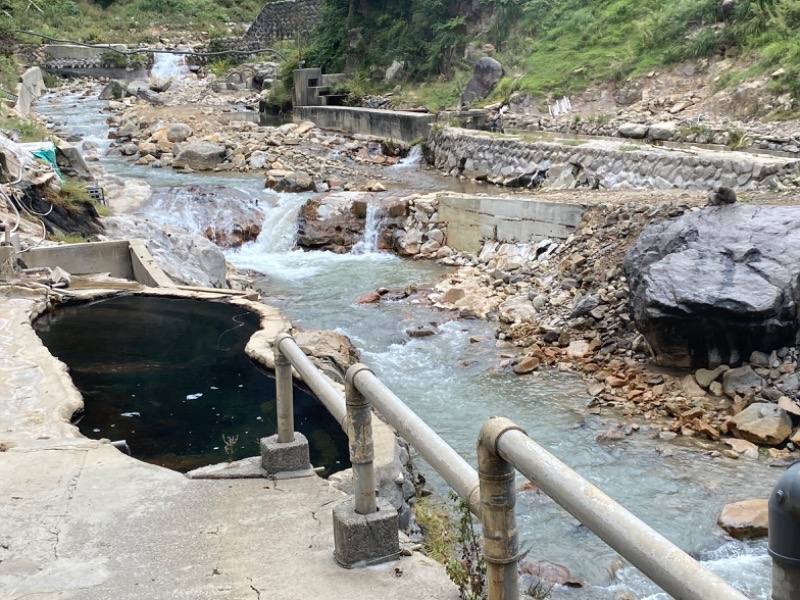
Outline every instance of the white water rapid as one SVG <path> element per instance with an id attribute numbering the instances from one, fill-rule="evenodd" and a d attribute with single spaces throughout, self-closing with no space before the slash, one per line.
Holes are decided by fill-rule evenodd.
<path id="1" fill-rule="evenodd" d="M 186 83 L 190 78 L 190 71 L 186 61 L 185 55 L 162 53 L 154 53 L 154 62 L 150 74 L 151 80 L 160 86 L 171 81 L 173 85 L 181 85 Z"/>
<path id="2" fill-rule="evenodd" d="M 407 156 L 403 158 L 390 168 L 394 169 L 417 168 L 421 165 L 423 159 L 422 148 L 420 145 L 413 145 L 411 148 Z"/>
<path id="3" fill-rule="evenodd" d="M 376 253 L 380 251 L 378 245 L 383 221 L 380 209 L 377 205 L 369 204 L 367 208 L 363 238 L 358 242 L 352 246 L 351 254 L 356 255 Z"/>
<path id="4" fill-rule="evenodd" d="M 407 261 L 385 251 L 342 255 L 294 250 L 298 213 L 307 195 L 272 194 L 258 205 L 264 211 L 263 232 L 257 241 L 226 252 L 226 258 L 238 268 L 254 271 L 265 302 L 280 307 L 298 326 L 338 331 L 351 337 L 365 363 L 438 433 L 474 466 L 478 430 L 490 415 L 506 415 L 528 431 L 533 438 L 628 509 L 754 599 L 767 600 L 770 588 L 770 562 L 764 541 L 731 541 L 715 523 L 723 504 L 768 495 L 782 471 L 768 468 L 765 460 L 727 460 L 702 449 L 703 442 L 689 437 L 666 442 L 644 423 L 639 431 L 617 441 L 602 441 L 604 434 L 619 424 L 620 413 L 588 414 L 584 381 L 568 374 L 546 371 L 520 377 L 498 366 L 502 360 L 491 324 L 475 320 L 459 321 L 454 314 L 429 309 L 412 301 L 359 305 L 353 303 L 358 294 L 381 287 L 396 289 L 415 284 L 425 287 L 448 273 L 443 267 L 424 261 Z M 630 592 L 639 600 L 668 600 L 666 596 L 630 566 L 619 568 L 619 556 L 553 502 L 532 491 L 521 491 L 516 502 L 520 543 L 530 556 L 563 564 L 588 583 L 583 590 L 554 589 L 551 599 L 609 600 L 617 593 Z M 118 159 L 101 163 L 126 177 L 146 178 L 153 187 L 223 184 L 255 192 L 263 187 L 263 178 L 245 179 L 198 173 L 177 175 L 168 169 L 146 169 Z M 92 131 L 104 125 L 107 114 L 89 109 L 83 100 L 44 99 L 38 107 L 75 130 Z M 436 328 L 436 336 L 412 339 L 406 331 L 422 325 Z M 429 482 L 442 493 L 447 488 L 429 473 Z M 435 180 L 439 188 L 458 182 Z M 83 110 L 63 109 L 83 102 Z M 412 165 L 405 167 L 416 178 Z"/>

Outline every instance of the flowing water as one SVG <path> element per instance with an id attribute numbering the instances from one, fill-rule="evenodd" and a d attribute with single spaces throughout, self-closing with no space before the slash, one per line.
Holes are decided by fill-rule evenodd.
<path id="1" fill-rule="evenodd" d="M 361 352 L 362 359 L 457 451 L 475 465 L 477 431 L 490 415 L 505 415 L 526 429 L 532 437 L 643 520 L 752 597 L 766 600 L 769 594 L 769 560 L 764 542 L 738 542 L 726 537 L 716 525 L 716 518 L 725 503 L 756 497 L 766 498 L 781 472 L 759 461 L 718 459 L 697 453 L 692 441 L 662 442 L 646 427 L 622 441 L 601 444 L 597 438 L 616 424 L 614 414 L 587 415 L 585 384 L 573 375 L 542 371 L 522 378 L 497 367 L 501 360 L 491 325 L 480 321 L 460 321 L 410 300 L 372 305 L 353 304 L 358 294 L 380 287 L 429 286 L 446 273 L 445 268 L 422 261 L 409 261 L 378 251 L 342 255 L 294 250 L 297 214 L 306 197 L 278 194 L 260 204 L 266 215 L 259 240 L 227 253 L 228 260 L 239 268 L 253 271 L 266 302 L 281 307 L 299 326 L 335 330 L 349 336 Z M 616 554 L 551 501 L 533 492 L 520 492 L 517 509 L 521 543 L 531 556 L 564 564 L 590 584 L 582 591 L 556 590 L 556 596 L 605 600 L 619 590 L 632 590 L 640 600 L 664 600 L 668 598 L 630 566 L 619 569 Z M 108 171 L 146 179 L 153 186 L 224 184 L 262 195 L 260 178 L 176 174 L 167 169 L 142 169 L 119 159 L 104 162 Z M 40 103 L 40 110 L 74 127 L 102 137 L 100 124 L 93 124 L 88 102 L 77 112 L 65 100 Z M 433 189 L 456 183 L 421 170 L 412 160 L 385 170 L 405 179 L 410 189 Z M 437 335 L 414 339 L 406 332 L 421 325 L 437 328 Z"/>

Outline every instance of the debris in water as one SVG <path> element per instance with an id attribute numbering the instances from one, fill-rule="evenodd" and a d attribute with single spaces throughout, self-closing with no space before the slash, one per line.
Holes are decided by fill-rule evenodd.
<path id="1" fill-rule="evenodd" d="M 127 413 L 123 413 L 119 416 L 131 418 L 132 417 L 141 417 L 141 414 L 138 412 L 125 412 Z"/>

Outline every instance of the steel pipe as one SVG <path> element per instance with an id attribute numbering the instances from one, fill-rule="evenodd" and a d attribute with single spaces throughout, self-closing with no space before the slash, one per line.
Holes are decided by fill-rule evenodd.
<path id="1" fill-rule="evenodd" d="M 409 442 L 430 465 L 468 505 L 472 513 L 480 517 L 480 505 L 478 476 L 474 468 L 468 463 L 418 416 L 409 408 L 364 365 L 353 365 L 348 372 L 353 371 L 352 382 L 354 387 L 375 406 L 377 410 L 397 431 L 405 440 Z"/>
<path id="2" fill-rule="evenodd" d="M 371 404 L 353 385 L 354 376 L 363 370 L 368 370 L 367 366 L 359 364 L 349 369 L 346 376 L 345 385 L 345 391 L 347 414 L 347 432 L 349 443 L 349 452 L 354 474 L 355 500 L 355 512 L 364 515 L 371 514 L 377 511 L 374 471 L 374 446 L 371 422 L 372 416 Z"/>
<path id="3" fill-rule="evenodd" d="M 276 388 L 277 435 L 279 443 L 290 443 L 294 441 L 294 419 L 293 396 L 292 367 L 290 361 L 280 350 L 280 344 L 283 339 L 293 339 L 287 334 L 283 333 L 277 336 L 273 347 L 274 353 Z"/>
<path id="4" fill-rule="evenodd" d="M 327 409 L 345 432 L 347 425 L 345 400 L 342 395 L 303 352 L 292 337 L 288 335 L 280 336 L 276 338 L 275 344 L 301 376 L 304 382 Z"/>
<path id="5" fill-rule="evenodd" d="M 532 440 L 509 421 L 513 427 L 502 429 L 495 440 L 495 452 L 532 481 L 543 491 L 666 592 L 678 600 L 747 600 L 746 596 L 707 569 L 660 534 L 633 515 L 593 485 Z"/>

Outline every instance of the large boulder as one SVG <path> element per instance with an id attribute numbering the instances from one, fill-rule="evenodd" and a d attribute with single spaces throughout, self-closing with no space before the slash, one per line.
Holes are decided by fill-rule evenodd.
<path id="1" fill-rule="evenodd" d="M 461 96 L 460 101 L 462 104 L 471 102 L 477 99 L 485 98 L 504 75 L 504 70 L 502 66 L 496 59 L 489 57 L 483 57 L 476 62 L 474 69 L 474 73 Z"/>
<path id="2" fill-rule="evenodd" d="M 313 179 L 307 173 L 300 171 L 288 171 L 275 169 L 268 172 L 265 184 L 266 188 L 272 189 L 277 192 L 290 193 L 295 193 L 312 192 L 316 191 L 316 185 Z"/>
<path id="3" fill-rule="evenodd" d="M 798 300 L 800 289 L 800 207 L 759 206 L 733 204 L 716 207 L 707 207 L 671 220 L 648 226 L 625 255 L 624 266 L 631 293 L 631 312 L 638 328 L 645 336 L 658 364 L 673 366 L 715 367 L 721 364 L 738 365 L 755 350 L 767 351 L 796 344 L 798 336 Z"/>
<path id="4" fill-rule="evenodd" d="M 765 403 L 755 403 L 748 407 L 729 421 L 729 428 L 733 434 L 740 438 L 757 444 L 772 445 L 778 445 L 785 441 L 792 433 L 792 422 L 788 413 L 776 405 Z"/>
<path id="5" fill-rule="evenodd" d="M 375 229 L 376 245 L 378 249 L 388 249 L 391 245 L 391 230 L 396 230 L 397 226 L 405 221 L 408 214 L 408 200 L 399 196 L 366 192 L 343 192 L 330 193 L 308 200 L 302 208 L 298 222 L 298 245 L 305 248 L 330 250 L 336 252 L 348 252 L 355 242 L 363 238 L 367 222 Z M 368 219 L 369 205 L 375 206 L 372 220 Z"/>
<path id="6" fill-rule="evenodd" d="M 224 145 L 203 141 L 181 145 L 179 152 L 172 163 L 173 168 L 190 168 L 197 171 L 210 170 L 223 162 L 226 154 L 226 149 Z"/>
<path id="7" fill-rule="evenodd" d="M 127 94 L 127 86 L 125 81 L 112 80 L 107 84 L 100 93 L 99 98 L 101 100 L 123 99 Z"/>

